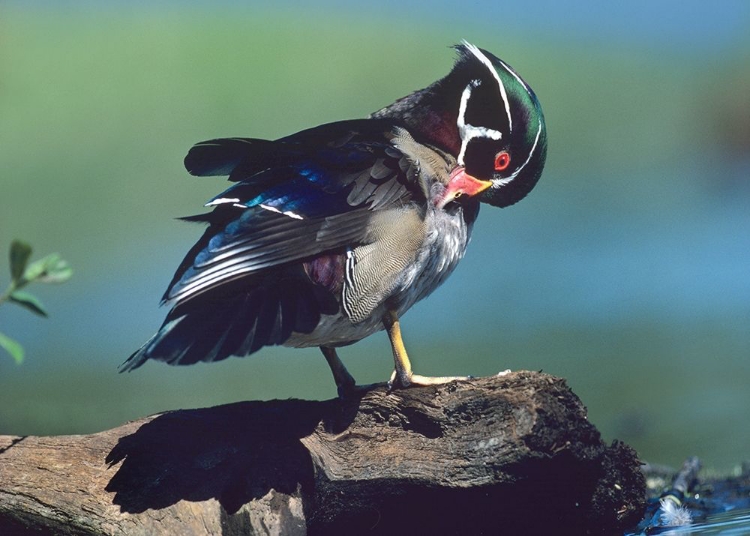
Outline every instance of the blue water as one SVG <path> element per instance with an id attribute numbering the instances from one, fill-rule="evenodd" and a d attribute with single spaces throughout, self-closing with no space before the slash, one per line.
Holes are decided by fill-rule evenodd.
<path id="1" fill-rule="evenodd" d="M 685 526 L 663 528 L 657 532 L 651 532 L 648 534 L 657 534 L 675 536 L 742 536 L 750 534 L 750 509 L 741 509 L 737 510 L 730 510 L 708 516 L 705 520 Z M 643 533 L 631 532 L 633 533 L 626 533 L 626 536 L 636 536 Z"/>
<path id="2" fill-rule="evenodd" d="M 688 534 L 699 535 L 710 535 L 737 536 L 750 534 L 750 508 L 743 510 L 732 510 L 725 512 L 708 516 L 706 520 L 695 524 L 689 528 Z"/>

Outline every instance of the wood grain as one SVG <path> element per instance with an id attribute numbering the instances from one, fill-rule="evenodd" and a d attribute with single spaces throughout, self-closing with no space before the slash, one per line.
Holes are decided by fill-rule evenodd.
<path id="1" fill-rule="evenodd" d="M 379 386 L 351 400 L 245 402 L 211 408 L 174 411 L 141 419 L 101 433 L 77 436 L 29 437 L 0 436 L 0 534 L 238 534 L 492 534 L 515 530 L 527 533 L 563 527 L 575 531 L 612 531 L 636 524 L 643 510 L 645 485 L 635 453 L 622 443 L 604 444 L 594 426 L 587 420 L 585 407 L 562 380 L 542 373 L 520 372 L 503 376 L 390 392 Z"/>

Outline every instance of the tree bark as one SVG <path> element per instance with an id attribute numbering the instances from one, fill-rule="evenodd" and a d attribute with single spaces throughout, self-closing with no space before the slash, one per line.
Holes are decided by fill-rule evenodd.
<path id="1" fill-rule="evenodd" d="M 150 534 L 427 534 L 529 533 L 550 529 L 582 533 L 620 530 L 639 521 L 645 505 L 645 483 L 634 451 L 620 442 L 605 446 L 594 426 L 587 420 L 585 407 L 562 380 L 542 373 L 520 372 L 496 377 L 390 392 L 380 386 L 350 400 L 245 402 L 204 409 L 174 411 L 140 419 L 111 430 L 84 436 L 26 437 L 0 436 L 0 534 Z"/>

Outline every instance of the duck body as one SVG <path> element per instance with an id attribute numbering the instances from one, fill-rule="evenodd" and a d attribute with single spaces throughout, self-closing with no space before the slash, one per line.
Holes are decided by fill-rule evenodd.
<path id="1" fill-rule="evenodd" d="M 160 330 L 123 364 L 122 370 L 132 370 L 151 359 L 182 365 L 252 354 L 264 346 L 321 347 L 340 389 L 354 385 L 333 348 L 351 344 L 385 328 L 389 334 L 397 368 L 391 381 L 405 387 L 413 383 L 432 383 L 429 378 L 413 376 L 401 338 L 398 320 L 413 304 L 431 294 L 455 269 L 466 250 L 481 201 L 503 207 L 525 196 L 539 178 L 547 146 L 543 120 L 535 95 L 508 66 L 487 53 L 467 43 L 459 46 L 459 60 L 447 77 L 372 114 L 369 118 L 325 124 L 276 140 L 244 138 L 215 139 L 194 145 L 184 161 L 189 173 L 200 176 L 226 175 L 233 184 L 206 204 L 212 212 L 185 219 L 208 224 L 204 234 L 185 256 L 162 299 L 171 308 Z M 520 104 L 530 109 L 512 112 Z"/>

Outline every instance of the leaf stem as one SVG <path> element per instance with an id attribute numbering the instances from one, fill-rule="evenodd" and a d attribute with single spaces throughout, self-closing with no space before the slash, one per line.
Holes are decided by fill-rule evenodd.
<path id="1" fill-rule="evenodd" d="M 5 302 L 9 300 L 11 294 L 16 290 L 17 290 L 15 282 L 11 282 L 6 289 L 4 293 L 0 295 L 0 305 Z"/>

